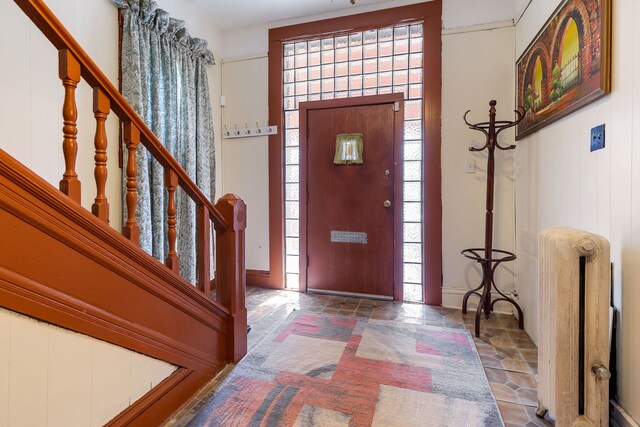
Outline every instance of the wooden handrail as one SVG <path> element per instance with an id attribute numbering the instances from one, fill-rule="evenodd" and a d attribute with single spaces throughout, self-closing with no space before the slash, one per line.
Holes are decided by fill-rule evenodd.
<path id="1" fill-rule="evenodd" d="M 147 126 L 113 84 L 104 74 L 48 7 L 40 0 L 13 0 L 58 50 L 67 49 L 80 64 L 82 78 L 93 88 L 99 87 L 111 101 L 111 110 L 124 122 L 130 121 L 139 129 L 142 143 L 157 161 L 166 169 L 170 169 L 177 174 L 180 187 L 199 205 L 205 205 L 208 211 L 216 229 L 226 230 L 229 225 L 212 203 L 202 192 L 170 153 Z"/>

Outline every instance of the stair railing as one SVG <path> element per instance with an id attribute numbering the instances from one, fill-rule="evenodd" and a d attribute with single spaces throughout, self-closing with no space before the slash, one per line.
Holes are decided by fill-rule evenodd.
<path id="1" fill-rule="evenodd" d="M 136 154 L 137 146 L 141 143 L 163 167 L 165 172 L 165 186 L 167 190 L 168 235 L 169 251 L 165 261 L 166 266 L 177 273 L 179 269 L 179 255 L 176 251 L 176 213 L 175 192 L 178 186 L 195 202 L 197 209 L 197 220 L 198 270 L 197 287 L 207 298 L 211 298 L 210 264 L 211 226 L 213 221 L 216 237 L 216 271 L 215 276 L 216 300 L 231 316 L 228 334 L 229 353 L 228 360 L 235 362 L 246 353 L 246 317 L 245 298 L 244 231 L 246 227 L 246 205 L 236 195 L 228 194 L 221 198 L 215 206 L 202 192 L 124 98 L 42 0 L 14 0 L 59 52 L 59 75 L 65 90 L 62 112 L 63 120 L 63 149 L 65 169 L 59 185 L 60 191 L 79 204 L 81 200 L 81 185 L 75 168 L 77 155 L 77 111 L 75 89 L 82 78 L 93 88 L 93 105 L 96 122 L 95 145 L 95 166 L 96 196 L 91 211 L 100 220 L 108 223 L 109 209 L 105 189 L 107 177 L 107 139 L 105 124 L 110 112 L 114 112 L 123 124 L 123 139 L 127 150 L 126 187 L 125 201 L 128 214 L 121 234 L 139 246 L 139 228 L 136 218 L 137 186 Z"/>

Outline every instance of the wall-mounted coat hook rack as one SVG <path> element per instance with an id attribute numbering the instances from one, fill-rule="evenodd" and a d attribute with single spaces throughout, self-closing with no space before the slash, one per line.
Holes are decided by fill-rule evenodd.
<path id="1" fill-rule="evenodd" d="M 261 125 L 257 121 L 255 127 L 249 127 L 245 121 L 244 127 L 239 128 L 237 124 L 234 124 L 234 129 L 228 131 L 227 125 L 224 126 L 224 130 L 222 134 L 223 138 L 235 138 L 252 137 L 270 135 L 277 134 L 277 126 L 267 125 Z"/>

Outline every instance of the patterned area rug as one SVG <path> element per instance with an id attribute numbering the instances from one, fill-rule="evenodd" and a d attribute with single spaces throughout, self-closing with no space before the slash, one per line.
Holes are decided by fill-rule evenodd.
<path id="1" fill-rule="evenodd" d="M 359 319 L 305 312 L 294 312 L 268 337 L 243 359 L 217 387 L 211 399 L 191 422 L 190 426 L 448 426 L 462 427 L 483 426 L 504 426 L 469 331 L 429 326 L 404 324 L 390 321 Z"/>

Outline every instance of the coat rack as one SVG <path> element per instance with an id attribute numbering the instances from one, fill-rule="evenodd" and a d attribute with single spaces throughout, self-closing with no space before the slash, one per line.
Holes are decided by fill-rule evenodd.
<path id="1" fill-rule="evenodd" d="M 260 126 L 257 121 L 255 127 L 249 127 L 246 122 L 243 127 L 239 128 L 237 124 L 234 124 L 234 129 L 228 130 L 226 124 L 222 133 L 224 139 L 231 138 L 240 138 L 261 136 L 265 136 L 277 134 L 277 126 L 273 125 L 266 125 Z"/>
<path id="2" fill-rule="evenodd" d="M 496 100 L 490 100 L 489 121 L 473 124 L 466 121 L 469 110 L 464 114 L 463 119 L 470 129 L 481 131 L 486 137 L 486 144 L 480 148 L 470 147 L 469 151 L 479 151 L 488 150 L 485 226 L 485 243 L 484 248 L 471 248 L 461 251 L 462 255 L 479 263 L 482 267 L 482 281 L 478 287 L 467 292 L 463 299 L 462 311 L 466 315 L 468 298 L 473 294 L 480 297 L 475 316 L 475 336 L 480 337 L 480 319 L 483 309 L 488 320 L 496 301 L 506 301 L 512 304 L 518 312 L 519 328 L 524 330 L 522 310 L 514 300 L 501 292 L 495 284 L 494 275 L 496 269 L 500 263 L 516 260 L 516 255 L 511 252 L 493 248 L 493 211 L 494 189 L 495 160 L 494 153 L 495 149 L 504 150 L 514 149 L 516 145 L 502 146 L 497 142 L 497 136 L 504 130 L 516 126 L 525 116 L 525 108 L 519 107 L 515 112 L 518 118 L 514 121 L 496 121 Z M 492 299 L 491 292 L 492 287 L 501 297 Z"/>

